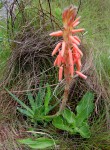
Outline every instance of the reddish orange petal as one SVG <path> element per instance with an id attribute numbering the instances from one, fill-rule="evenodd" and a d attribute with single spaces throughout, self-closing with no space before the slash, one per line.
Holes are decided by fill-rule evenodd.
<path id="1" fill-rule="evenodd" d="M 87 76 L 78 71 L 76 71 L 76 75 L 77 73 L 81 78 L 86 79 L 87 79 Z"/>
<path id="2" fill-rule="evenodd" d="M 61 56 L 63 57 L 65 52 L 66 43 L 63 41 L 62 44 Z"/>
<path id="3" fill-rule="evenodd" d="M 61 41 L 60 43 L 58 43 L 52 53 L 52 56 L 56 54 L 60 47 L 62 43 Z"/>
<path id="4" fill-rule="evenodd" d="M 62 65 L 59 69 L 59 81 L 63 80 L 62 79 L 63 73 L 63 68 Z"/>
<path id="5" fill-rule="evenodd" d="M 61 54 L 59 51 L 58 59 L 58 63 L 57 63 L 59 67 L 60 67 L 62 59 Z"/>
<path id="6" fill-rule="evenodd" d="M 80 54 L 73 48 L 74 49 L 73 58 L 77 60 L 80 59 Z"/>
<path id="7" fill-rule="evenodd" d="M 76 61 L 77 71 L 80 71 L 81 69 L 81 65 L 82 67 L 81 62 L 81 60 L 79 59 Z"/>
<path id="8" fill-rule="evenodd" d="M 72 30 L 72 32 L 73 34 L 78 32 L 82 32 L 86 30 L 82 28 L 83 29 L 76 29 Z"/>
<path id="9" fill-rule="evenodd" d="M 68 26 L 72 26 L 74 18 L 74 16 L 71 16 L 71 18 L 68 23 Z"/>
<path id="10" fill-rule="evenodd" d="M 67 9 L 63 12 L 62 17 L 64 22 L 66 17 L 67 16 L 68 10 L 69 9 Z"/>
<path id="11" fill-rule="evenodd" d="M 54 66 L 58 65 L 58 55 L 54 62 Z"/>
<path id="12" fill-rule="evenodd" d="M 81 41 L 78 36 L 73 36 L 80 44 L 81 42 Z"/>
<path id="13" fill-rule="evenodd" d="M 80 45 L 80 44 L 73 36 L 69 36 L 70 40 L 74 43 L 78 45 Z"/>
<path id="14" fill-rule="evenodd" d="M 77 18 L 76 19 L 73 23 L 73 25 L 80 20 L 81 17 L 80 16 Z"/>
<path id="15" fill-rule="evenodd" d="M 82 56 L 83 56 L 83 54 L 76 44 L 73 44 L 75 50 Z"/>
<path id="16" fill-rule="evenodd" d="M 77 21 L 79 22 L 77 22 L 72 26 L 75 27 L 81 22 Z"/>
<path id="17" fill-rule="evenodd" d="M 60 31 L 53 32 L 48 35 L 52 36 L 62 36 L 63 34 L 63 33 L 60 29 Z"/>

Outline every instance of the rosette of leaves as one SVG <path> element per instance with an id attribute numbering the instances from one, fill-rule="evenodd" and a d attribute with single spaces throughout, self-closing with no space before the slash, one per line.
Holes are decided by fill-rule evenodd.
<path id="1" fill-rule="evenodd" d="M 67 131 L 71 134 L 75 134 L 79 133 L 83 138 L 90 138 L 91 133 L 90 131 L 90 127 L 88 123 L 88 119 L 93 111 L 94 107 L 94 102 L 93 104 L 94 96 L 92 93 L 88 92 L 83 96 L 83 97 L 79 103 L 76 108 L 76 114 L 75 114 L 70 110 L 66 108 L 62 113 L 63 114 L 53 119 L 53 122 L 52 122 L 55 127 L 59 129 Z"/>
<path id="2" fill-rule="evenodd" d="M 29 104 L 26 105 L 25 103 L 13 94 L 7 89 L 6 90 L 12 97 L 12 98 L 20 104 L 20 107 L 17 107 L 17 110 L 25 116 L 31 120 L 31 122 L 38 123 L 44 123 L 48 122 L 52 120 L 53 119 L 45 116 L 49 114 L 49 112 L 59 103 L 55 103 L 52 107 L 50 104 L 51 99 L 52 101 L 52 95 L 53 97 L 49 84 L 46 84 L 46 88 L 44 88 L 40 87 L 38 93 L 37 92 L 36 96 L 33 96 L 31 92 L 28 92 L 27 95 Z"/>

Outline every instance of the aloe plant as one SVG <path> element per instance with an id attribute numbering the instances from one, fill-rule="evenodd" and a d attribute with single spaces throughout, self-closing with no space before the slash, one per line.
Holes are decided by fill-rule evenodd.
<path id="1" fill-rule="evenodd" d="M 52 119 L 45 116 L 58 104 L 56 104 L 53 106 L 50 105 L 50 101 L 52 100 L 52 94 L 51 89 L 48 83 L 46 87 L 47 88 L 44 88 L 40 87 L 39 91 L 36 96 L 35 98 L 30 91 L 29 93 L 28 91 L 27 95 L 29 103 L 29 105 L 27 105 L 19 99 L 7 89 L 6 90 L 13 98 L 13 99 L 19 103 L 21 107 L 17 107 L 18 111 L 22 113 L 24 115 L 31 119 L 31 122 L 37 123 L 41 122 L 39 123 L 43 123 L 43 121 L 47 121 L 47 122 L 51 120 Z"/>
<path id="2" fill-rule="evenodd" d="M 64 77 L 65 81 L 65 87 L 62 102 L 60 107 L 59 112 L 56 113 L 56 115 L 60 114 L 64 109 L 66 105 L 67 99 L 68 101 L 69 90 L 72 79 L 74 76 L 74 74 L 76 74 L 82 78 L 85 79 L 88 77 L 81 72 L 81 68 L 82 64 L 81 63 L 81 59 L 83 55 L 82 51 L 80 50 L 79 46 L 81 42 L 81 41 L 77 35 L 75 34 L 81 32 L 82 32 L 86 29 L 83 28 L 79 29 L 75 29 L 78 25 L 80 22 L 80 17 L 76 18 L 77 10 L 77 9 L 75 6 L 71 5 L 71 6 L 65 9 L 62 14 L 63 29 L 62 30 L 50 33 L 50 36 L 58 37 L 62 37 L 62 39 L 56 46 L 52 53 L 52 57 L 53 56 L 58 53 L 58 54 L 54 62 L 54 66 L 57 66 L 59 69 L 59 81 L 61 81 Z"/>

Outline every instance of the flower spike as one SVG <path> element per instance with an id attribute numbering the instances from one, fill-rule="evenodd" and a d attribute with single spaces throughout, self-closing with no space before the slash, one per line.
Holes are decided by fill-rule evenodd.
<path id="1" fill-rule="evenodd" d="M 52 56 L 56 54 L 59 51 L 58 55 L 54 63 L 54 66 L 58 66 L 59 70 L 59 81 L 61 81 L 64 76 L 65 82 L 65 87 L 64 94 L 61 106 L 60 107 L 59 112 L 61 112 L 64 108 L 66 104 L 67 99 L 68 101 L 69 88 L 72 78 L 73 77 L 75 73 L 82 78 L 85 79 L 88 77 L 81 73 L 81 66 L 82 66 L 81 62 L 81 58 L 83 55 L 82 51 L 80 50 L 78 46 L 80 45 L 81 41 L 78 36 L 74 35 L 77 33 L 82 32 L 86 29 L 83 28 L 79 29 L 74 29 L 80 22 L 80 17 L 76 18 L 77 10 L 77 8 L 71 5 L 69 8 L 65 9 L 62 15 L 63 25 L 63 30 L 57 31 L 50 34 L 50 36 L 54 36 L 57 37 L 61 36 L 63 37 L 63 41 L 57 44 L 55 48 L 52 53 Z"/>

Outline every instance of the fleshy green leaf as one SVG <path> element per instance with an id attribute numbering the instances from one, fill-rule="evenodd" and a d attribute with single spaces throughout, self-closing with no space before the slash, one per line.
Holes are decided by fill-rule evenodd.
<path id="1" fill-rule="evenodd" d="M 79 133 L 80 133 L 80 135 L 84 138 L 90 138 L 91 133 L 90 135 L 89 124 L 88 126 L 87 122 L 83 122 L 81 126 L 78 128 L 76 126 L 75 131 Z"/>
<path id="2" fill-rule="evenodd" d="M 28 147 L 35 149 L 44 149 L 55 145 L 55 141 L 51 139 L 42 137 L 43 138 L 38 138 L 35 140 L 33 140 L 30 138 L 19 140 L 17 141 L 22 144 L 28 145 Z"/>
<path id="3" fill-rule="evenodd" d="M 28 92 L 27 95 L 28 95 L 28 99 L 30 103 L 31 107 L 33 110 L 34 111 L 35 111 L 36 105 L 34 101 L 34 100 L 33 96 L 31 92 Z"/>
<path id="4" fill-rule="evenodd" d="M 33 144 L 34 142 L 36 141 L 34 141 L 30 138 L 26 138 L 28 139 L 22 139 L 16 140 L 20 143 L 23 144 L 28 144 L 26 145 Z"/>
<path id="5" fill-rule="evenodd" d="M 92 93 L 88 92 L 83 96 L 83 97 L 81 101 L 79 103 L 76 108 L 77 114 L 76 119 L 75 117 L 77 124 L 81 124 L 85 119 L 86 121 L 92 112 L 93 112 L 94 106 L 93 99 L 94 101 L 94 95 Z"/>
<path id="6" fill-rule="evenodd" d="M 39 90 L 38 94 L 37 94 L 35 99 L 36 107 L 41 107 L 39 106 L 43 105 L 45 93 L 45 89 L 42 89 L 42 87 L 40 87 Z"/>
<path id="7" fill-rule="evenodd" d="M 17 110 L 24 115 L 28 117 L 34 118 L 33 117 L 33 116 L 30 112 L 25 109 L 20 109 L 22 108 L 17 107 Z"/>
<path id="8" fill-rule="evenodd" d="M 70 125 L 65 122 L 64 121 L 62 117 L 61 116 L 57 116 L 59 117 L 54 118 L 52 123 L 55 127 L 59 129 L 69 131 L 67 132 L 73 133 L 73 130 L 70 126 Z"/>
<path id="9" fill-rule="evenodd" d="M 26 103 L 24 103 L 20 100 L 13 94 L 7 89 L 5 87 L 5 89 L 13 98 L 15 100 L 24 108 L 28 111 L 33 115 L 34 114 L 32 110 L 26 105 L 24 104 Z"/>
<path id="10" fill-rule="evenodd" d="M 71 124 L 72 123 L 74 122 L 75 118 L 75 114 L 70 110 L 66 108 L 65 109 L 62 114 L 64 118 L 64 120 L 65 118 L 67 122 Z"/>
<path id="11" fill-rule="evenodd" d="M 37 121 L 42 120 L 43 122 L 44 112 L 44 106 L 39 106 L 41 107 L 36 108 L 35 112 L 34 117 Z"/>
<path id="12" fill-rule="evenodd" d="M 49 109 L 49 103 L 51 95 L 51 89 L 49 85 L 50 84 L 45 84 L 47 85 L 47 89 L 44 102 L 45 110 L 45 115 L 48 113 Z"/>

